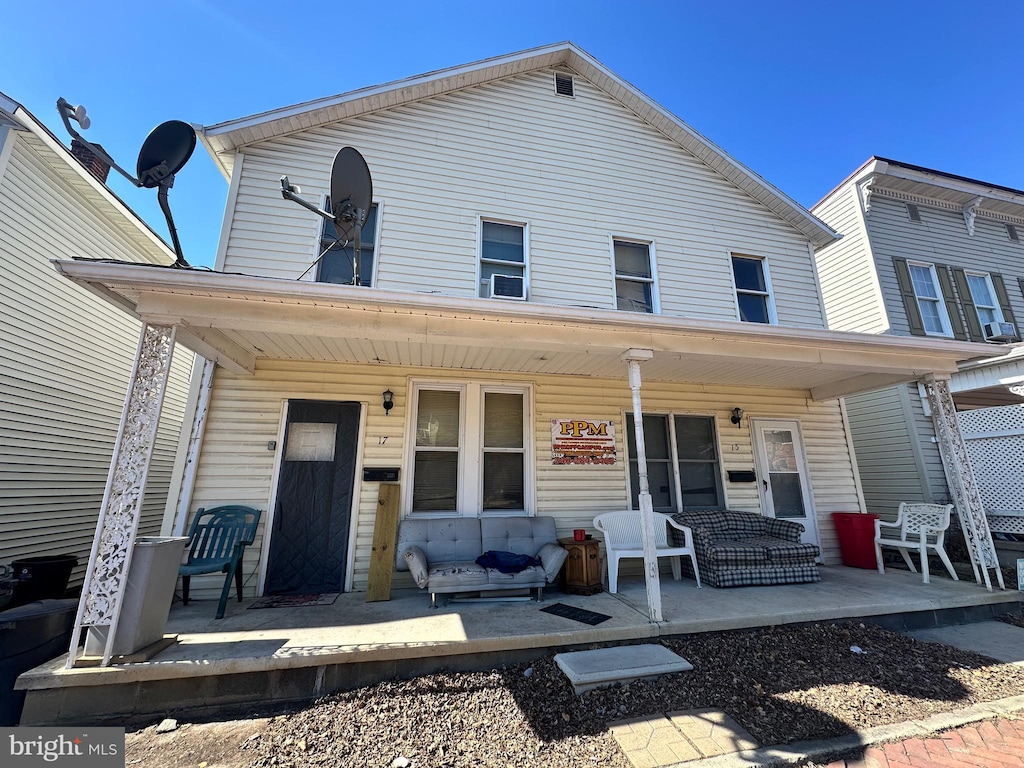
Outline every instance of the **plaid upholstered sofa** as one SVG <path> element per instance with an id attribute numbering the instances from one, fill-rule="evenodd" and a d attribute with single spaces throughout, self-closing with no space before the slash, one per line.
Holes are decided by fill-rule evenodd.
<path id="1" fill-rule="evenodd" d="M 803 525 L 788 520 L 769 518 L 754 513 L 723 510 L 699 510 L 672 514 L 673 519 L 691 529 L 701 580 L 716 587 L 786 584 L 821 581 L 815 562 L 821 551 L 816 545 L 800 542 Z M 692 576 L 692 567 L 684 558 L 683 567 Z M 682 534 L 672 529 L 672 535 L 681 538 Z"/>

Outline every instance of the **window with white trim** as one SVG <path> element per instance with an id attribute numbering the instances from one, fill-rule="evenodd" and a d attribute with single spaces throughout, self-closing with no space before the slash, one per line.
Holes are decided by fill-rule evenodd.
<path id="1" fill-rule="evenodd" d="M 649 243 L 613 239 L 614 272 L 617 310 L 650 313 L 656 312 L 654 278 L 651 260 L 651 247 Z"/>
<path id="2" fill-rule="evenodd" d="M 907 263 L 912 285 L 926 334 L 931 335 L 952 336 L 952 330 L 940 289 L 937 275 L 933 264 L 907 261 Z"/>
<path id="3" fill-rule="evenodd" d="M 317 272 L 317 282 L 354 285 L 354 249 L 351 241 L 352 233 L 344 233 L 340 237 L 333 222 L 324 218 L 320 241 L 320 253 L 322 254 Z M 361 240 L 359 286 L 371 286 L 373 277 L 378 208 L 377 204 L 372 204 L 361 229 Z M 330 201 L 327 199 L 324 210 L 330 212 Z"/>
<path id="4" fill-rule="evenodd" d="M 1004 319 L 1002 311 L 996 299 L 996 293 L 989 274 L 965 271 L 965 275 L 973 303 L 980 323 L 983 328 L 986 323 L 1002 322 Z"/>
<path id="5" fill-rule="evenodd" d="M 480 272 L 479 297 L 488 297 L 491 293 L 491 280 L 494 275 L 501 275 L 523 279 L 523 297 L 527 295 L 526 276 L 526 225 L 488 220 L 481 220 Z"/>
<path id="6" fill-rule="evenodd" d="M 525 514 L 531 509 L 530 426 L 531 422 L 529 387 L 479 383 L 444 383 L 424 382 L 413 384 L 414 411 L 412 472 L 410 511 L 414 513 L 479 514 Z"/>
<path id="7" fill-rule="evenodd" d="M 770 324 L 775 322 L 775 311 L 765 259 L 756 257 L 732 255 L 731 259 L 740 321 Z"/>
<path id="8" fill-rule="evenodd" d="M 712 416 L 644 414 L 643 421 L 649 485 L 654 509 L 661 512 L 673 512 L 696 508 L 724 508 L 725 504 L 715 422 Z M 639 509 L 639 466 L 636 456 L 635 423 L 632 414 L 626 414 L 626 428 L 631 500 L 631 509 Z"/>

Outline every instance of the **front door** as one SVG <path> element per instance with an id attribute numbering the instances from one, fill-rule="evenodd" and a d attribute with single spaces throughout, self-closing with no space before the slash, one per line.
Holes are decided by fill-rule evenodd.
<path id="1" fill-rule="evenodd" d="M 805 528 L 801 540 L 807 543 L 819 544 L 816 520 L 807 477 L 806 462 L 797 421 L 754 419 L 753 424 L 758 467 L 759 485 L 763 513 L 768 516 L 800 523 Z"/>
<path id="2" fill-rule="evenodd" d="M 285 435 L 270 542 L 264 591 L 265 595 L 312 594 L 344 591 L 360 413 L 359 403 L 289 400 Z"/>

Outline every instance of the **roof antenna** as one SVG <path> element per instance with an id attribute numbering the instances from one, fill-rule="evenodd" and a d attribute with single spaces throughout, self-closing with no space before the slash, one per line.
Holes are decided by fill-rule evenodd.
<path id="1" fill-rule="evenodd" d="M 173 185 L 175 175 L 187 163 L 197 145 L 195 131 L 189 124 L 176 120 L 167 121 L 154 128 L 142 145 L 137 162 L 137 179 L 118 165 L 102 147 L 87 141 L 71 126 L 71 120 L 78 122 L 83 131 L 92 125 L 84 106 L 73 106 L 63 98 L 57 100 L 57 109 L 69 134 L 89 148 L 93 153 L 111 166 L 136 187 L 158 188 L 158 201 L 165 216 L 176 256 L 173 267 L 186 268 L 190 266 L 184 258 L 168 201 L 168 191 Z"/>
<path id="2" fill-rule="evenodd" d="M 352 285 L 360 286 L 361 246 L 361 228 L 365 224 L 372 200 L 372 179 L 367 165 L 361 154 L 352 147 L 343 147 L 336 155 L 331 172 L 329 202 L 330 212 L 321 209 L 299 197 L 300 188 L 290 183 L 287 176 L 280 177 L 282 197 L 297 203 L 333 223 L 339 233 L 353 230 L 353 272 Z M 326 250 L 300 275 L 299 280 L 324 257 Z"/>

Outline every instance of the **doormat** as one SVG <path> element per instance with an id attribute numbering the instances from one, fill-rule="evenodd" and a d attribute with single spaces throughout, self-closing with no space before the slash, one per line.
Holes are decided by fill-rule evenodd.
<path id="1" fill-rule="evenodd" d="M 257 599 L 254 603 L 250 605 L 248 609 L 254 609 L 286 607 L 324 606 L 333 604 L 340 593 L 325 593 L 323 594 L 285 595 L 269 596 Z"/>
<path id="2" fill-rule="evenodd" d="M 611 616 L 575 607 L 560 603 L 557 603 L 541 609 L 541 611 L 566 618 L 593 626 L 601 623 L 611 618 Z"/>

